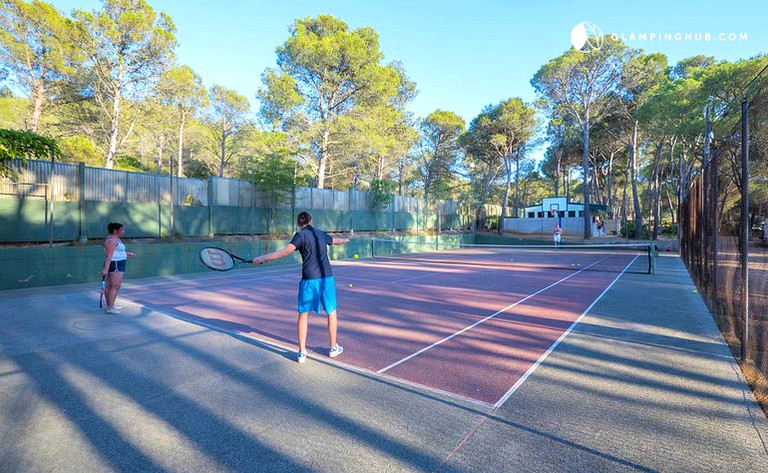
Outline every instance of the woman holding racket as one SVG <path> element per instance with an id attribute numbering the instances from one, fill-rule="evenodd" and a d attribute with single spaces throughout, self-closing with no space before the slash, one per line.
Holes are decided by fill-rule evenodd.
<path id="1" fill-rule="evenodd" d="M 108 224 L 109 237 L 106 239 L 104 244 L 106 256 L 104 266 L 101 272 L 102 276 L 107 278 L 105 293 L 107 304 L 106 312 L 109 314 L 120 314 L 120 309 L 114 306 L 121 285 L 126 268 L 126 264 L 127 258 L 132 258 L 136 255 L 130 252 L 126 252 L 126 247 L 121 238 L 125 231 L 124 225 L 114 222 Z"/>
<path id="2" fill-rule="evenodd" d="M 328 245 L 336 245 L 349 243 L 349 239 L 342 239 L 334 238 L 322 231 L 312 227 L 312 217 L 308 212 L 303 211 L 298 214 L 297 221 L 300 231 L 296 233 L 290 243 L 283 249 L 254 258 L 253 264 L 261 264 L 267 261 L 279 259 L 288 256 L 294 251 L 298 250 L 302 258 L 302 278 L 299 285 L 298 298 L 298 319 L 297 324 L 298 344 L 297 361 L 303 364 L 306 360 L 306 342 L 308 327 L 308 314 L 313 311 L 319 313 L 323 308 L 327 315 L 330 344 L 329 357 L 335 357 L 341 354 L 343 350 L 342 346 L 337 343 L 337 306 L 335 285 L 327 250 Z"/>

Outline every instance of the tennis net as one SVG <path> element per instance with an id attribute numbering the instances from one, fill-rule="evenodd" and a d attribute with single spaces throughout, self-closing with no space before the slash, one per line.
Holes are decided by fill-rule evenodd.
<path id="1" fill-rule="evenodd" d="M 371 243 L 371 253 L 374 259 L 382 259 L 458 265 L 479 265 L 489 267 L 533 267 L 543 269 L 562 269 L 574 271 L 600 271 L 654 274 L 656 252 L 652 244 L 589 244 L 556 246 L 552 245 L 522 245 L 472 244 L 440 241 L 427 242 L 387 239 L 373 239 Z"/>

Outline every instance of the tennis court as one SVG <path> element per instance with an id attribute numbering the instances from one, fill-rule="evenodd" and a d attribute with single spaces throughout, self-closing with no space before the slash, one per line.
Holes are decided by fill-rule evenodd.
<path id="1" fill-rule="evenodd" d="M 336 262 L 335 269 L 339 298 L 340 342 L 345 348 L 342 363 L 490 405 L 499 405 L 516 385 L 587 310 L 623 271 L 647 272 L 647 262 L 642 251 L 618 251 L 626 248 L 559 248 L 554 256 L 549 248 L 516 248 L 489 245 L 452 247 L 438 251 L 424 251 L 430 244 L 404 244 L 410 252 L 392 252 L 394 242 L 380 241 L 376 249 L 381 258 Z M 212 273 L 209 277 L 187 283 L 158 283 L 124 291 L 123 297 L 133 302 L 189 321 L 202 323 L 271 343 L 287 351 L 295 350 L 295 301 L 300 271 L 295 267 L 258 268 L 246 272 Z M 328 350 L 324 316 L 312 316 L 308 351 L 316 356 L 324 356 Z M 551 270 L 552 260 L 561 260 L 569 272 Z M 604 271 L 594 270 L 598 264 Z"/>
<path id="2" fill-rule="evenodd" d="M 15 304 L 1 308 L 0 340 L 0 470 L 287 471 L 765 471 L 768 466 L 767 423 L 680 260 L 672 256 L 659 256 L 656 275 L 648 275 L 644 252 L 622 252 L 623 270 L 614 270 L 604 256 L 583 257 L 580 268 L 562 252 L 563 270 L 481 248 L 466 248 L 460 254 L 423 252 L 333 262 L 339 301 L 339 341 L 346 349 L 339 358 L 328 359 L 325 318 L 311 315 L 308 344 L 310 359 L 304 366 L 295 362 L 295 297 L 300 271 L 297 265 L 252 268 L 228 272 L 127 280 L 121 292 L 122 315 L 109 317 L 98 310 L 98 292 L 91 284 L 4 292 Z M 593 262 L 602 263 L 605 270 L 590 271 Z"/>

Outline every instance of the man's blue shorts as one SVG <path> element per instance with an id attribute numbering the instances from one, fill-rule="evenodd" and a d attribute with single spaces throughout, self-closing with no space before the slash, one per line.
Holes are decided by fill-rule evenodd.
<path id="1" fill-rule="evenodd" d="M 298 295 L 298 313 L 311 312 L 321 313 L 321 307 L 328 314 L 334 312 L 337 306 L 335 283 L 333 276 L 329 277 L 314 279 L 304 279 L 300 281 Z"/>

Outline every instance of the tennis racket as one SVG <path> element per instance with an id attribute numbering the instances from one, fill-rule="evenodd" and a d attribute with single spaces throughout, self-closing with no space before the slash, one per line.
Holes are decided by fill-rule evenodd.
<path id="1" fill-rule="evenodd" d="M 200 250 L 199 256 L 202 263 L 204 265 L 210 269 L 218 271 L 228 271 L 244 263 L 252 264 L 252 259 L 246 259 L 235 255 L 221 248 L 215 247 L 205 247 Z"/>
<path id="2" fill-rule="evenodd" d="M 102 276 L 101 289 L 100 294 L 99 307 L 103 309 L 103 305 L 105 290 L 106 280 L 106 276 Z"/>

